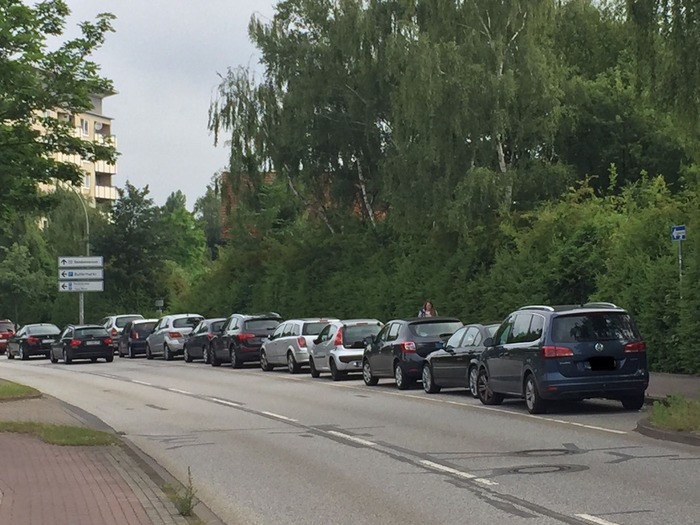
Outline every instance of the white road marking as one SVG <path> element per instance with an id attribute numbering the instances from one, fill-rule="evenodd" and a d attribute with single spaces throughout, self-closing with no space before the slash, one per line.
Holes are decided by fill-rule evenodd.
<path id="1" fill-rule="evenodd" d="M 270 412 L 262 411 L 261 413 L 265 415 L 283 420 L 287 421 L 296 422 L 297 422 L 297 420 L 285 416 Z"/>
<path id="2" fill-rule="evenodd" d="M 577 514 L 574 516 L 598 525 L 618 525 L 618 524 L 587 514 Z"/>
<path id="3" fill-rule="evenodd" d="M 422 464 L 432 469 L 452 474 L 465 479 L 475 479 L 476 476 L 453 468 L 426 460 L 421 460 L 421 464 Z"/>
<path id="4" fill-rule="evenodd" d="M 224 400 L 214 397 L 209 397 L 206 399 L 208 399 L 214 402 L 225 405 L 235 407 L 240 407 L 243 406 L 237 403 Z"/>
<path id="5" fill-rule="evenodd" d="M 628 433 L 625 431 L 623 431 L 612 429 L 591 425 L 584 424 L 576 422 L 568 422 L 564 421 L 563 423 L 590 429 L 619 434 L 623 435 Z"/>
<path id="6" fill-rule="evenodd" d="M 375 447 L 376 443 L 360 438 L 335 431 L 327 431 L 328 434 L 362 445 L 370 447 Z"/>
<path id="7" fill-rule="evenodd" d="M 498 484 L 499 483 L 483 478 L 478 478 L 474 479 L 475 482 L 490 486 L 497 486 Z"/>
<path id="8" fill-rule="evenodd" d="M 191 392 L 174 388 L 168 388 L 166 389 L 172 392 L 188 395 L 193 395 Z"/>
<path id="9" fill-rule="evenodd" d="M 142 385 L 149 386 L 154 386 L 150 383 L 141 381 L 132 379 L 131 382 Z"/>

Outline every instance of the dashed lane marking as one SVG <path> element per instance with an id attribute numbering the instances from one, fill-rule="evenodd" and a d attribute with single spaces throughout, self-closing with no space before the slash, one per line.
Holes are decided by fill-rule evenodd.
<path id="1" fill-rule="evenodd" d="M 472 474 L 455 469 L 454 468 L 427 460 L 421 460 L 420 463 L 425 466 L 431 469 L 450 474 L 463 479 L 472 480 L 477 483 L 488 486 L 497 486 L 499 483 L 483 478 L 479 478 Z"/>
<path id="2" fill-rule="evenodd" d="M 225 400 L 214 397 L 208 397 L 204 398 L 207 399 L 216 403 L 225 405 L 233 407 L 239 407 L 243 406 L 241 404 Z"/>
<path id="3" fill-rule="evenodd" d="M 576 517 L 598 525 L 619 525 L 615 523 L 592 515 L 586 514 L 575 514 Z"/>
<path id="4" fill-rule="evenodd" d="M 173 392 L 188 395 L 195 395 L 191 392 L 174 388 L 167 388 L 167 390 Z"/>
<path id="5" fill-rule="evenodd" d="M 261 411 L 260 413 L 268 416 L 286 421 L 295 422 L 297 422 L 297 420 L 285 416 L 270 412 L 265 411 Z"/>
<path id="6" fill-rule="evenodd" d="M 327 431 L 327 434 L 331 435 L 365 446 L 370 447 L 374 447 L 378 445 L 373 442 L 360 438 L 339 432 L 335 431 Z"/>
<path id="7" fill-rule="evenodd" d="M 134 383 L 147 386 L 153 386 L 153 384 L 151 383 L 141 381 L 133 379 L 129 380 L 133 383 Z"/>

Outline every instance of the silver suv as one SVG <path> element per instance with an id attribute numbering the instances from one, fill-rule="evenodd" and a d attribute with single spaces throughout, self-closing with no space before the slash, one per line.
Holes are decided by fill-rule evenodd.
<path id="1" fill-rule="evenodd" d="M 104 317 L 99 323 L 101 325 L 106 329 L 112 339 L 113 343 L 112 344 L 114 351 L 117 351 L 120 337 L 126 324 L 132 321 L 144 319 L 142 315 L 138 314 L 122 314 L 120 315 L 113 315 Z"/>
<path id="2" fill-rule="evenodd" d="M 301 367 L 307 365 L 309 361 L 308 348 L 319 333 L 332 321 L 338 321 L 334 318 L 308 318 L 304 319 L 289 320 L 281 324 L 277 328 L 262 345 L 260 352 L 260 358 L 261 368 L 265 371 L 271 371 L 276 366 L 286 366 L 291 374 L 299 373 Z"/>
<path id="3" fill-rule="evenodd" d="M 184 343 L 186 336 L 191 333 L 193 329 L 204 318 L 198 314 L 176 314 L 162 317 L 158 322 L 151 333 L 146 340 L 146 358 L 151 360 L 155 356 L 162 356 L 166 360 L 172 360 L 175 355 L 183 355 Z"/>
<path id="4" fill-rule="evenodd" d="M 383 323 L 376 319 L 354 319 L 333 322 L 323 329 L 314 341 L 310 351 L 309 362 L 311 376 L 315 378 L 319 377 L 321 372 L 330 372 L 332 379 L 338 381 L 345 377 L 349 372 L 362 372 L 363 353 L 369 337 L 375 337 L 383 327 Z"/>

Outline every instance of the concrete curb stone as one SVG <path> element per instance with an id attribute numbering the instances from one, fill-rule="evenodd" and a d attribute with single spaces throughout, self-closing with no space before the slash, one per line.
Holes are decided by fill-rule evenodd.
<path id="1" fill-rule="evenodd" d="M 649 422 L 648 418 L 644 418 L 637 423 L 636 431 L 643 435 L 656 439 L 675 442 L 693 446 L 700 446 L 700 434 L 667 430 L 655 427 Z"/>

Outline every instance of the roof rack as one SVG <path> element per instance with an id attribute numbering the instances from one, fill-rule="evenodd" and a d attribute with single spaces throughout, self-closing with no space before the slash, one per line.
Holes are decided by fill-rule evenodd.
<path id="1" fill-rule="evenodd" d="M 531 305 L 527 306 L 524 306 L 518 309 L 521 310 L 537 310 L 556 311 L 553 307 L 545 305 Z"/>
<path id="2" fill-rule="evenodd" d="M 615 309 L 619 308 L 618 306 L 612 303 L 608 302 L 590 302 L 583 304 L 582 307 L 593 308 L 615 308 Z"/>

